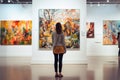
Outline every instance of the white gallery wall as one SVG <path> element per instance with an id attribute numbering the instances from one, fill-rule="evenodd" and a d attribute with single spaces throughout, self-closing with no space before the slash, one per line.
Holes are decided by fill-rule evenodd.
<path id="1" fill-rule="evenodd" d="M 39 25 L 38 10 L 41 9 L 80 9 L 80 50 L 68 50 L 66 54 L 64 56 L 64 63 L 68 64 L 77 63 L 82 63 L 86 62 L 87 58 L 86 57 L 86 39 L 85 32 L 84 32 L 86 28 L 84 27 L 86 24 L 86 0 L 59 0 L 61 1 L 57 0 L 33 0 L 33 5 L 32 3 L 33 7 L 33 37 L 32 35 L 33 41 L 32 40 L 33 45 L 32 48 L 33 50 L 32 55 L 33 53 L 32 58 L 32 63 L 35 64 L 39 63 L 44 64 L 54 63 L 53 62 L 54 56 L 52 52 L 52 50 L 39 50 Z"/>
<path id="2" fill-rule="evenodd" d="M 86 4 L 86 0 L 63 0 L 59 1 L 55 0 L 47 1 L 49 0 L 33 0 L 33 4 L 27 4 L 29 5 L 23 4 L 0 4 L 0 20 L 32 20 L 33 29 L 32 30 L 32 45 L 0 45 L 0 57 L 17 57 L 15 56 L 20 57 L 27 56 L 31 57 L 32 55 L 32 62 L 35 63 L 53 63 L 53 55 L 52 50 L 46 51 L 48 50 L 39 50 L 39 27 L 38 10 L 41 9 L 80 9 L 80 50 L 68 50 L 66 54 L 64 56 L 64 63 L 79 63 L 86 62 L 87 59 L 86 56 L 117 56 L 118 52 L 118 48 L 117 45 L 103 45 L 103 20 L 120 20 L 120 5 L 113 4 L 99 5 L 101 6 L 95 5 L 91 5 L 93 6 L 87 5 Z M 94 22 L 95 24 L 95 38 L 90 38 L 92 39 L 87 38 L 86 40 L 86 22 Z M 87 11 L 87 17 L 86 14 L 86 9 Z"/>
<path id="3" fill-rule="evenodd" d="M 23 4 L 0 4 L 0 20 L 32 20 L 32 5 L 30 4 L 25 5 Z M 0 45 L 0 57 L 31 57 L 32 55 L 32 45 Z"/>
<path id="4" fill-rule="evenodd" d="M 87 20 L 85 21 L 90 22 L 94 22 L 95 26 L 94 24 L 95 28 L 95 38 L 90 38 L 92 39 L 87 38 L 87 46 L 86 51 L 87 49 L 86 53 L 87 51 L 87 56 L 117 56 L 118 54 L 118 46 L 116 45 L 103 45 L 103 20 L 120 20 L 120 5 L 118 4 L 102 4 L 99 6 L 96 4 L 92 5 L 87 5 Z"/>

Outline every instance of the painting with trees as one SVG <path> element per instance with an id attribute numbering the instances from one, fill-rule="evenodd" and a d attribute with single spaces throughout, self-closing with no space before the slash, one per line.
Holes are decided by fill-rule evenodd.
<path id="1" fill-rule="evenodd" d="M 52 47 L 52 32 L 55 31 L 55 24 L 58 22 L 60 22 L 62 25 L 63 32 L 65 36 L 65 39 L 66 47 L 72 49 L 80 49 L 80 36 L 79 38 L 80 32 L 80 10 L 78 9 L 39 9 L 39 15 L 38 13 L 39 17 L 39 49 L 51 49 Z"/>

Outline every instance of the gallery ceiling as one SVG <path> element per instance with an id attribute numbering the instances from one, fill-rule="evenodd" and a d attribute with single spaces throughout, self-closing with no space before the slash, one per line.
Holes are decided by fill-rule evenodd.
<path id="1" fill-rule="evenodd" d="M 97 3 L 104 4 L 120 4 L 120 0 L 87 0 L 87 4 L 92 4 L 90 3 L 95 4 L 99 4 Z"/>
<path id="2" fill-rule="evenodd" d="M 32 0 L 0 0 L 0 4 L 32 4 Z M 120 4 L 120 0 L 87 0 L 87 4 L 92 4 L 90 3 L 95 4 L 99 4 L 97 3 L 104 4 Z"/>
<path id="3" fill-rule="evenodd" d="M 0 4 L 32 4 L 32 0 L 0 0 Z"/>

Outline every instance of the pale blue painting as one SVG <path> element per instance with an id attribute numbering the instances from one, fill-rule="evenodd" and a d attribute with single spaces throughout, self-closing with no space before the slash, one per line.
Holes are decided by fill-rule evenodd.
<path id="1" fill-rule="evenodd" d="M 103 23 L 103 44 L 106 45 L 114 45 L 118 44 L 117 37 L 118 32 L 120 32 L 120 20 L 104 20 Z"/>

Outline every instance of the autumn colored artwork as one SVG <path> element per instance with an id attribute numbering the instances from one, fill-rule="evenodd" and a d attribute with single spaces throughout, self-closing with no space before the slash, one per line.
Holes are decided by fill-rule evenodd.
<path id="1" fill-rule="evenodd" d="M 62 25 L 63 32 L 65 36 L 65 38 L 66 48 L 73 49 L 80 49 L 80 37 L 79 39 L 80 31 L 80 10 L 78 9 L 40 9 L 39 12 L 39 48 L 42 49 L 51 49 L 52 47 L 52 40 L 51 35 L 52 37 L 52 32 L 55 31 L 55 24 L 58 22 L 60 22 Z"/>
<path id="2" fill-rule="evenodd" d="M 14 20 L 16 21 L 9 20 L 5 20 L 0 22 L 1 24 L 0 23 L 1 37 L 1 45 L 31 45 L 32 41 L 32 21 L 30 20 L 25 20 L 27 21 L 23 20 Z"/>

